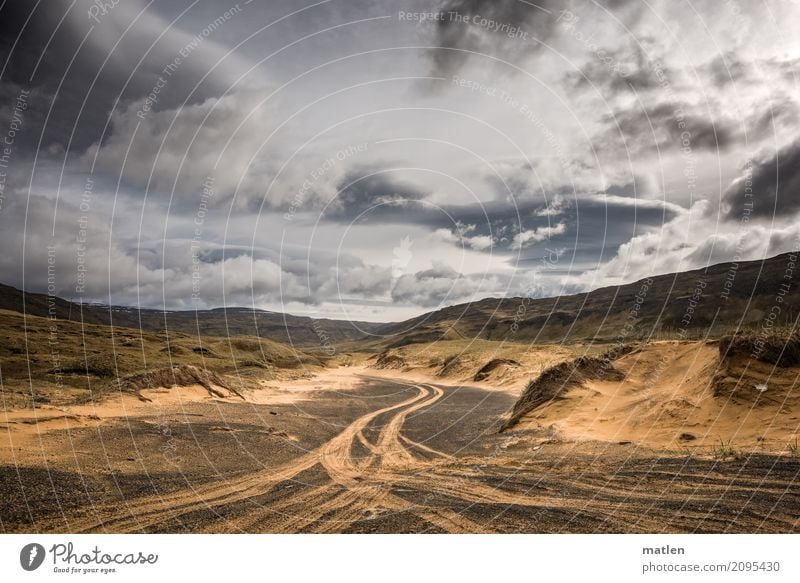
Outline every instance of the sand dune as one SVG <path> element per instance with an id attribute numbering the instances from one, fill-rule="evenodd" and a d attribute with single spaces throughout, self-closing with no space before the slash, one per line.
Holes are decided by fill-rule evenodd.
<path id="1" fill-rule="evenodd" d="M 788 452 L 795 447 L 800 429 L 798 384 L 800 367 L 779 367 L 763 362 L 721 357 L 718 342 L 656 342 L 613 360 L 613 366 L 622 376 L 613 380 L 588 379 L 563 392 L 559 396 L 524 416 L 516 428 L 531 430 L 546 430 L 568 440 L 629 441 L 657 449 L 698 448 L 726 450 L 732 454 L 738 450 Z"/>

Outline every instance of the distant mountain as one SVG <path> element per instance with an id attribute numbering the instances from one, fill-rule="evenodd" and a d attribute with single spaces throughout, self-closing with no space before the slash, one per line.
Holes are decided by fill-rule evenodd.
<path id="1" fill-rule="evenodd" d="M 653 277 L 628 284 L 603 288 L 581 294 L 542 299 L 492 298 L 445 308 L 398 323 L 372 323 L 310 318 L 247 308 L 225 308 L 197 311 L 167 311 L 74 303 L 56 297 L 52 302 L 45 294 L 25 293 L 10 286 L 0 285 L 0 308 L 45 317 L 51 314 L 63 319 L 157 331 L 167 329 L 188 334 L 221 336 L 256 335 L 296 346 L 324 346 L 328 343 L 358 342 L 361 347 L 379 349 L 442 339 L 469 338 L 532 342 L 592 341 L 605 342 L 656 336 L 695 338 L 706 335 L 718 336 L 736 329 L 792 325 L 800 313 L 800 265 L 796 265 L 797 255 L 787 253 L 766 260 L 719 264 L 696 270 Z"/>
<path id="2" fill-rule="evenodd" d="M 692 338 L 705 335 L 717 336 L 736 329 L 792 325 L 800 312 L 800 266 L 797 255 L 787 253 L 766 260 L 719 264 L 691 271 L 658 276 L 623 285 L 602 288 L 587 293 L 543 299 L 491 298 L 441 309 L 403 322 L 380 326 L 373 333 L 384 337 L 382 344 L 389 347 L 442 338 L 482 338 L 491 340 L 558 342 L 569 340 L 611 341 L 656 336 Z"/>
<path id="3" fill-rule="evenodd" d="M 327 343 L 340 343 L 362 338 L 366 332 L 374 330 L 378 325 L 373 323 L 311 318 L 268 311 L 237 307 L 195 311 L 166 311 L 94 304 L 81 304 L 39 293 L 24 292 L 9 286 L 0 284 L 0 308 L 45 317 L 53 316 L 60 319 L 154 331 L 166 330 L 194 335 L 213 336 L 259 336 L 290 345 L 325 347 Z"/>

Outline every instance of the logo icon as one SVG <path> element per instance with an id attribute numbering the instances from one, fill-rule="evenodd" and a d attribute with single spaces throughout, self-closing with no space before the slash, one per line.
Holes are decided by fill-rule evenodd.
<path id="1" fill-rule="evenodd" d="M 20 553 L 20 563 L 23 569 L 27 571 L 33 571 L 39 568 L 43 562 L 46 554 L 43 546 L 37 543 L 30 543 L 23 547 Z"/>
<path id="2" fill-rule="evenodd" d="M 391 287 L 393 290 L 397 282 L 404 273 L 413 256 L 411 249 L 413 242 L 409 236 L 405 236 L 393 250 L 393 257 L 391 263 L 391 270 L 392 282 Z"/>

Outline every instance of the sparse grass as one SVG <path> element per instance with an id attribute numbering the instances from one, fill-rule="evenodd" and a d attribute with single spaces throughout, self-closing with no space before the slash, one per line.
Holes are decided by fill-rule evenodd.
<path id="1" fill-rule="evenodd" d="M 529 369 L 543 365 L 548 366 L 564 360 L 587 354 L 592 355 L 602 353 L 606 346 L 544 344 L 531 345 L 519 343 L 477 339 L 459 339 L 420 344 L 412 344 L 391 350 L 391 353 L 399 355 L 411 365 L 417 367 L 440 367 L 458 358 L 468 362 L 473 361 L 476 366 L 475 371 L 492 359 L 499 358 L 516 360 Z"/>
<path id="2" fill-rule="evenodd" d="M 141 399 L 146 400 L 142 395 L 141 390 L 160 387 L 201 385 L 212 395 L 224 397 L 224 393 L 214 387 L 220 387 L 240 397 L 243 396 L 216 374 L 211 371 L 187 365 L 151 370 L 119 380 L 118 385 L 121 390 L 132 392 L 138 395 Z"/>
<path id="3" fill-rule="evenodd" d="M 741 332 L 723 337 L 720 341 L 720 356 L 724 359 L 732 359 L 736 357 L 752 359 L 783 367 L 795 366 L 800 364 L 800 335 L 796 330 L 785 328 L 774 328 L 766 332 L 762 331 L 754 332 Z"/>
<path id="4" fill-rule="evenodd" d="M 736 402 L 742 402 L 757 406 L 764 406 L 772 400 L 785 398 L 789 394 L 780 392 L 789 390 L 789 384 L 780 380 L 795 367 L 800 366 L 800 332 L 778 327 L 765 333 L 745 331 L 723 337 L 719 343 L 719 351 L 720 363 L 714 373 L 711 385 L 715 395 Z"/>
<path id="5" fill-rule="evenodd" d="M 730 438 L 727 442 L 721 439 L 719 445 L 713 448 L 712 453 L 715 458 L 723 460 L 730 459 L 738 459 L 740 452 L 735 448 L 731 439 Z"/>
<path id="6" fill-rule="evenodd" d="M 796 436 L 793 441 L 790 442 L 787 446 L 787 451 L 791 457 L 796 457 L 800 456 L 800 446 L 798 443 L 798 439 Z"/>
<path id="7" fill-rule="evenodd" d="M 614 360 L 635 350 L 637 346 L 629 344 L 616 344 L 606 350 L 598 356 L 583 354 L 573 359 L 563 360 L 545 369 L 537 376 L 529 380 L 520 397 L 515 404 L 510 417 L 502 426 L 501 431 L 509 429 L 515 425 L 527 414 L 537 408 L 559 397 L 566 391 L 582 383 L 588 379 L 608 379 L 621 380 L 624 376 L 614 368 Z"/>
<path id="8" fill-rule="evenodd" d="M 305 366 L 319 366 L 320 360 L 282 344 L 261 338 L 249 337 L 222 338 L 210 336 L 199 337 L 178 333 L 151 332 L 97 325 L 88 325 L 62 320 L 51 321 L 38 317 L 0 310 L 0 326 L 4 332 L 0 337 L 0 366 L 4 406 L 8 408 L 30 407 L 42 403 L 57 405 L 91 401 L 102 397 L 103 392 L 127 377 L 177 366 L 188 366 L 233 378 L 251 369 L 263 374 L 296 369 L 298 374 Z M 31 399 L 31 387 L 35 390 L 36 398 Z M 56 326 L 54 335 L 50 325 Z"/>

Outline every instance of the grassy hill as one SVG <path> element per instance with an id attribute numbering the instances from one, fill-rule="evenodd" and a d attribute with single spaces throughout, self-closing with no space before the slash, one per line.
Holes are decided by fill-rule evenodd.
<path id="1" fill-rule="evenodd" d="M 268 311 L 237 307 L 206 310 L 166 311 L 94 304 L 81 304 L 39 293 L 24 292 L 10 286 L 0 284 L 0 309 L 25 313 L 33 316 L 50 317 L 87 324 L 108 325 L 152 331 L 167 331 L 199 336 L 256 336 L 295 346 L 322 346 L 328 341 L 334 343 L 357 339 L 363 336 L 363 331 L 373 331 L 378 325 L 372 323 L 310 318 Z"/>
<path id="2" fill-rule="evenodd" d="M 54 320 L 0 309 L 0 326 L 3 330 L 0 340 L 0 393 L 3 408 L 23 407 L 44 403 L 57 405 L 92 400 L 124 385 L 126 380 L 145 373 L 170 376 L 173 367 L 190 367 L 229 379 L 231 385 L 247 384 L 248 379 L 276 379 L 305 374 L 306 370 L 323 364 L 325 355 L 315 356 L 267 339 L 244 336 L 225 338 L 209 336 L 201 338 L 176 332 L 152 332 L 93 324 L 83 324 L 66 320 Z"/>
<path id="3" fill-rule="evenodd" d="M 737 329 L 757 329 L 765 326 L 792 326 L 800 313 L 800 265 L 795 266 L 796 254 L 783 254 L 766 260 L 720 264 L 701 269 L 655 277 L 619 286 L 608 287 L 581 294 L 541 299 L 510 298 L 504 299 L 490 298 L 471 303 L 448 307 L 404 322 L 383 325 L 373 332 L 384 338 L 371 344 L 376 346 L 397 347 L 416 342 L 429 342 L 437 339 L 478 338 L 492 340 L 535 342 L 585 341 L 610 342 L 648 338 L 694 338 L 706 336 L 717 337 Z"/>

